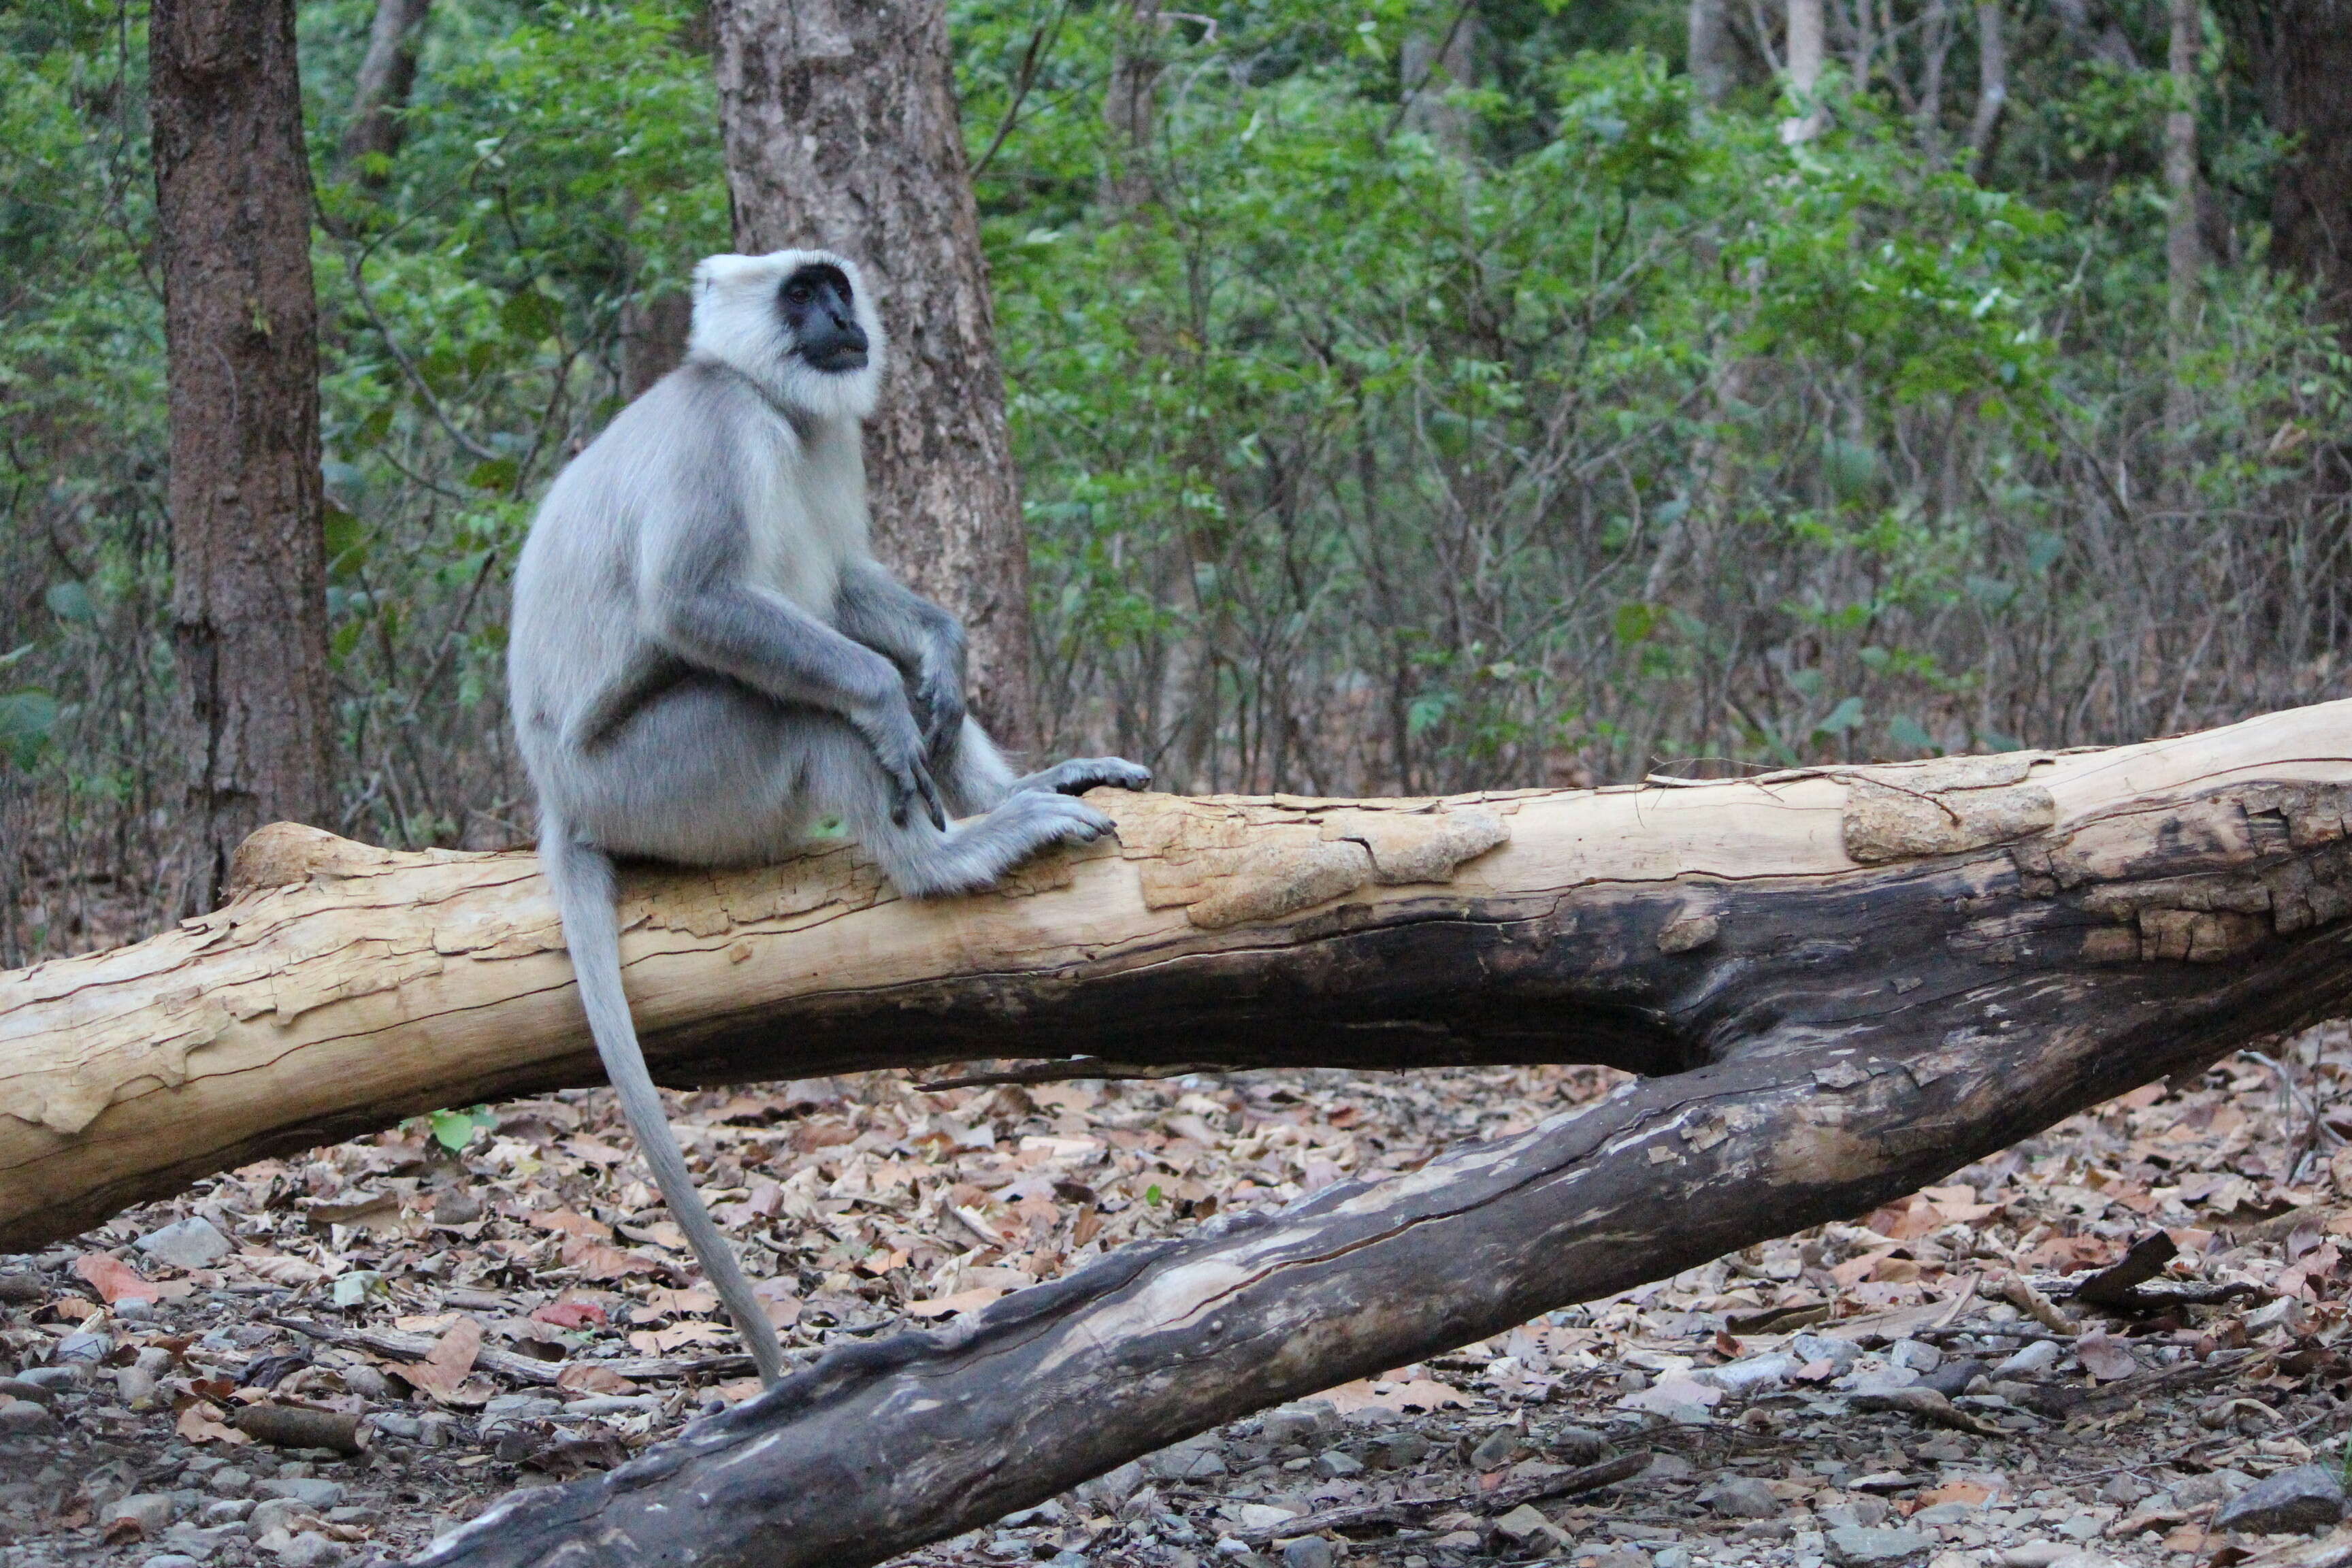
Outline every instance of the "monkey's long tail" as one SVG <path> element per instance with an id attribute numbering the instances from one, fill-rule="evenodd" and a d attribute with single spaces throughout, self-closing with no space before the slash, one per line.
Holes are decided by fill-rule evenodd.
<path id="1" fill-rule="evenodd" d="M 701 1203 L 644 1058 L 622 982 L 615 902 L 616 882 L 613 861 L 600 850 L 573 839 L 551 816 L 542 824 L 541 866 L 551 885 L 593 1037 L 625 1116 L 667 1205 L 745 1342 L 764 1385 L 772 1386 L 784 1373 L 784 1358 L 771 1323 L 730 1245 Z"/>

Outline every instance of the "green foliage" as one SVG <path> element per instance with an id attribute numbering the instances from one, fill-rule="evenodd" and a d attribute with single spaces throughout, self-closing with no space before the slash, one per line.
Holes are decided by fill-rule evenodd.
<path id="1" fill-rule="evenodd" d="M 498 1116 L 488 1106 L 477 1106 L 466 1110 L 441 1110 L 429 1113 L 425 1119 L 433 1137 L 445 1148 L 453 1152 L 463 1151 L 478 1135 L 495 1130 L 498 1124 Z"/>
<path id="2" fill-rule="evenodd" d="M 1723 105 L 1698 107 L 1679 64 L 1679 0 L 1480 0 L 1476 82 L 1413 104 L 1404 64 L 1451 26 L 1453 0 L 1239 0 L 1141 26 L 1112 0 L 955 0 L 950 10 L 1031 534 L 1037 655 L 1055 750 L 1117 748 L 1181 787 L 1409 792 L 1633 778 L 1646 772 L 2126 739 L 2341 691 L 2343 495 L 2315 479 L 2346 423 L 2347 361 L 2258 260 L 2278 141 L 2218 47 L 2196 104 L 2218 256 L 2187 331 L 2168 329 L 2160 133 L 2174 92 L 2160 70 L 2079 55 L 2052 23 L 2017 16 L 2007 126 L 1982 184 L 1966 172 L 1973 34 L 1935 33 L 1908 0 L 1856 79 L 1832 72 L 1820 137 L 1785 145 L 1779 89 L 1754 63 Z M 686 0 L 436 0 L 399 153 L 360 170 L 336 157 L 373 0 L 304 0 L 299 16 L 319 227 L 329 593 L 348 831 L 396 845 L 505 843 L 529 830 L 501 700 L 506 579 L 536 496 L 630 393 L 630 352 L 697 258 L 730 243 L 703 8 Z M 169 889 L 177 872 L 163 383 L 139 5 L 30 0 L 0 17 L 0 963 L 89 940 L 97 872 Z M 2106 9 L 2140 60 L 2161 60 L 2161 16 L 2118 1 Z M 1130 142 L 1105 95 L 1143 82 L 1148 135 Z"/>

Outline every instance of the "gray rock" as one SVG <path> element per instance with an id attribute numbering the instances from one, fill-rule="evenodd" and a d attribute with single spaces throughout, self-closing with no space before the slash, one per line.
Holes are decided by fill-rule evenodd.
<path id="1" fill-rule="evenodd" d="M 1380 1454 L 1386 1465 L 1392 1468 L 1407 1468 L 1418 1464 L 1428 1456 L 1432 1447 L 1430 1440 L 1420 1433 L 1408 1431 L 1392 1436 L 1381 1446 Z"/>
<path id="2" fill-rule="evenodd" d="M 151 1300 L 137 1297 L 127 1297 L 115 1302 L 111 1309 L 111 1314 L 118 1321 L 145 1321 L 153 1320 L 155 1313 L 154 1304 Z"/>
<path id="3" fill-rule="evenodd" d="M 234 1245 L 209 1221 L 199 1215 L 163 1227 L 140 1239 L 136 1248 L 159 1262 L 183 1269 L 207 1268 L 234 1251 Z"/>
<path id="4" fill-rule="evenodd" d="M 273 1497 L 254 1505 L 247 1521 L 253 1534 L 259 1535 L 279 1529 L 293 1532 L 295 1521 L 316 1519 L 316 1510 L 291 1498 Z"/>
<path id="5" fill-rule="evenodd" d="M 1883 1524 L 1892 1513 L 1892 1507 L 1885 1499 L 1873 1496 L 1856 1496 L 1847 1502 L 1822 1509 L 1819 1514 L 1825 1525 L 1832 1527 L 1853 1526 L 1867 1528 Z"/>
<path id="6" fill-rule="evenodd" d="M 1493 1430 L 1473 1448 L 1470 1458 L 1474 1468 L 1482 1470 L 1492 1470 L 1510 1462 L 1524 1446 L 1524 1434 L 1515 1427 L 1507 1426 Z"/>
<path id="7" fill-rule="evenodd" d="M 345 1554 L 344 1547 L 322 1534 L 308 1533 L 294 1537 L 293 1541 L 278 1552 L 278 1560 L 282 1568 L 324 1568 L 341 1560 Z"/>
<path id="8" fill-rule="evenodd" d="M 1304 1536 L 1288 1541 L 1281 1546 L 1281 1561 L 1284 1568 L 1334 1568 L 1335 1555 L 1330 1542 L 1322 1536 Z"/>
<path id="9" fill-rule="evenodd" d="M 411 1440 L 416 1439 L 421 1434 L 422 1423 L 415 1417 L 391 1412 L 374 1412 L 369 1417 L 369 1422 L 375 1431 L 389 1436 Z"/>
<path id="10" fill-rule="evenodd" d="M 1987 1373 L 1987 1364 L 1982 1361 L 1964 1358 L 1946 1361 L 1933 1371 L 1923 1375 L 1920 1385 L 1933 1389 L 1949 1398 L 1956 1398 L 1967 1391 L 1970 1384 Z"/>
<path id="11" fill-rule="evenodd" d="M 1996 1365 L 1990 1374 L 1997 1379 L 2035 1376 L 2046 1373 L 2055 1366 L 2063 1354 L 2059 1344 L 2054 1340 L 2038 1340 L 2028 1343 Z"/>
<path id="12" fill-rule="evenodd" d="M 657 1409 L 661 1401 L 651 1395 L 606 1394 L 588 1396 L 569 1401 L 562 1405 L 561 1414 L 566 1419 L 632 1414 Z M 375 1418 L 378 1426 L 383 1426 L 383 1416 Z M 403 1435 L 415 1436 L 413 1431 Z"/>
<path id="13" fill-rule="evenodd" d="M 216 1499 L 202 1506 L 200 1516 L 207 1525 L 215 1526 L 246 1521 L 253 1512 L 257 1505 L 250 1499 Z"/>
<path id="14" fill-rule="evenodd" d="M 342 1500 L 346 1489 L 342 1483 L 318 1478 L 299 1477 L 289 1479 L 278 1479 L 260 1481 L 254 1488 L 256 1494 L 266 1499 L 284 1499 L 299 1502 L 314 1512 L 338 1506 Z"/>
<path id="15" fill-rule="evenodd" d="M 223 1547 L 234 1543 L 241 1548 L 247 1538 L 247 1528 L 241 1521 L 233 1521 L 208 1530 L 185 1522 L 173 1525 L 165 1532 L 161 1543 L 169 1551 L 204 1562 L 216 1556 Z"/>
<path id="16" fill-rule="evenodd" d="M 1597 1462 L 1608 1452 L 1610 1442 L 1605 1433 L 1588 1427 L 1569 1426 L 1555 1429 L 1545 1436 L 1544 1445 L 1555 1458 L 1564 1463 L 1578 1466 Z M 1391 1447 L 1399 1439 L 1391 1439 Z"/>
<path id="17" fill-rule="evenodd" d="M 2012 1546 L 2002 1552 L 2000 1560 L 2004 1568 L 2050 1568 L 2061 1559 L 2079 1554 L 2080 1548 L 2054 1542 L 2034 1541 Z"/>
<path id="18" fill-rule="evenodd" d="M 1780 1384 L 1804 1364 L 1794 1356 L 1784 1352 L 1773 1352 L 1745 1358 L 1695 1373 L 1693 1378 L 1742 1394 Z"/>
<path id="19" fill-rule="evenodd" d="M 1204 1435 L 1178 1443 L 1144 1457 L 1140 1462 L 1147 1476 L 1157 1479 L 1183 1480 L 1227 1474 L 1229 1469 L 1213 1435 Z"/>
<path id="20" fill-rule="evenodd" d="M 28 1400 L 9 1399 L 0 1403 L 0 1436 L 26 1436 L 45 1434 L 56 1429 L 56 1420 L 45 1406 Z"/>
<path id="21" fill-rule="evenodd" d="M 161 1535 L 172 1521 L 173 1510 L 172 1500 L 166 1493 L 133 1493 L 118 1500 L 103 1510 L 100 1519 L 100 1527 L 110 1527 L 121 1522 L 127 1522 L 136 1527 L 143 1538 L 152 1539 Z"/>
<path id="22" fill-rule="evenodd" d="M 1783 1510 L 1783 1504 L 1764 1480 L 1748 1477 L 1736 1477 L 1718 1481 L 1704 1500 L 1717 1514 L 1733 1518 L 1761 1519 L 1776 1517 Z"/>
<path id="23" fill-rule="evenodd" d="M 1937 1369 L 1943 1359 L 1941 1352 L 1934 1345 L 1924 1341 L 1906 1339 L 1891 1344 L 1885 1353 L 1890 1363 L 1906 1367 L 1922 1373 L 1931 1373 Z"/>
<path id="24" fill-rule="evenodd" d="M 19 1373 L 15 1380 L 54 1391 L 69 1390 L 79 1385 L 85 1380 L 86 1373 L 82 1367 L 53 1364 L 26 1369 Z"/>
<path id="25" fill-rule="evenodd" d="M 17 1377 L 0 1377 L 0 1398 L 25 1399 L 53 1408 L 58 1399 L 57 1392 L 46 1384 Z"/>
<path id="26" fill-rule="evenodd" d="M 144 1560 L 142 1568 L 198 1568 L 199 1560 L 192 1556 L 177 1553 L 158 1553 Z"/>
<path id="27" fill-rule="evenodd" d="M 1522 1544 L 1538 1536 L 1548 1536 L 1553 1527 L 1548 1517 L 1531 1504 L 1522 1503 L 1496 1520 L 1493 1524 L 1496 1531 L 1512 1541 Z"/>
<path id="28" fill-rule="evenodd" d="M 1832 1559 L 1852 1568 L 1874 1568 L 1877 1565 L 1899 1563 L 1925 1553 L 1934 1544 L 1931 1536 L 1911 1530 L 1845 1525 L 1828 1531 L 1826 1540 Z"/>
<path id="29" fill-rule="evenodd" d="M 117 1369 L 114 1375 L 117 1396 L 125 1405 L 134 1405 L 155 1392 L 159 1382 L 154 1374 L 134 1365 Z"/>
<path id="30" fill-rule="evenodd" d="M 2172 1489 L 2171 1494 L 2175 1501 L 2184 1508 L 2196 1508 L 2228 1500 L 2252 1484 L 2252 1477 L 2233 1468 L 2224 1468 L 2186 1479 Z"/>
<path id="31" fill-rule="evenodd" d="M 1849 1372 L 1862 1352 L 1860 1347 L 1852 1341 L 1824 1335 L 1799 1334 L 1790 1341 L 1786 1348 L 1802 1363 L 1826 1360 L 1832 1363 L 1837 1374 L 1842 1375 Z"/>
<path id="32" fill-rule="evenodd" d="M 1131 1461 L 1074 1488 L 1074 1497 L 1087 1514 L 1111 1514 L 1143 1485 L 1145 1478 L 1141 1466 Z"/>
<path id="33" fill-rule="evenodd" d="M 1276 1408 L 1263 1418 L 1260 1430 L 1267 1441 L 1277 1446 L 1293 1443 L 1304 1444 L 1313 1440 L 1330 1415 L 1329 1405 L 1302 1405 L 1295 1404 Z"/>
<path id="34" fill-rule="evenodd" d="M 255 1477 L 248 1471 L 236 1466 L 215 1470 L 205 1482 L 206 1489 L 218 1497 L 230 1498 L 243 1498 L 253 1489 Z"/>
<path id="35" fill-rule="evenodd" d="M 2335 1525 L 2344 1516 L 2346 1498 L 2341 1481 L 2331 1466 L 2305 1465 L 2274 1475 L 2242 1491 L 2220 1510 L 2211 1523 L 2215 1530 L 2270 1533 L 2313 1531 Z"/>
<path id="36" fill-rule="evenodd" d="M 1089 1560 L 1081 1552 L 1071 1549 L 1065 1549 L 1056 1552 L 1045 1564 L 1045 1568 L 1088 1568 Z"/>
<path id="37" fill-rule="evenodd" d="M 1316 1457 L 1313 1467 L 1317 1473 L 1326 1479 L 1335 1479 L 1361 1474 L 1366 1468 L 1361 1462 L 1341 1450 L 1333 1447 Z"/>
<path id="38" fill-rule="evenodd" d="M 1977 1512 L 1976 1506 L 1968 1502 L 1949 1501 L 1921 1509 L 1910 1516 L 1906 1522 L 1916 1528 L 1934 1527 L 1966 1523 Z"/>
<path id="39" fill-rule="evenodd" d="M 2096 1515 L 2085 1512 L 2074 1515 L 2055 1526 L 2055 1532 L 2079 1542 L 2093 1540 L 2101 1534 L 2105 1521 Z"/>

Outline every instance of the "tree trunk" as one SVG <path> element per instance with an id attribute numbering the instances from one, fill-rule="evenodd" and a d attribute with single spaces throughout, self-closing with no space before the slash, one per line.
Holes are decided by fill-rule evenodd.
<path id="1" fill-rule="evenodd" d="M 2234 39 L 2247 55 L 2268 121 L 2293 147 L 2273 175 L 2270 259 L 2275 266 L 2313 282 L 2326 315 L 2342 328 L 2347 346 L 2352 346 L 2352 0 L 2231 0 L 2218 7 Z"/>
<path id="2" fill-rule="evenodd" d="M 985 268 L 951 80 L 951 59 L 942 0 L 718 0 L 716 68 L 738 247 L 751 253 L 790 247 L 825 247 L 856 258 L 874 279 L 889 342 L 887 392 L 868 435 L 869 482 L 879 552 L 910 584 L 961 618 L 970 636 L 972 708 L 997 738 L 1016 749 L 1034 743 L 1027 555 Z"/>
<path id="3" fill-rule="evenodd" d="M 239 840 L 271 820 L 334 821 L 316 356 L 316 308 L 310 258 L 311 183 L 303 143 L 292 0 L 157 0 L 150 26 L 153 154 L 158 191 L 158 248 L 164 286 L 171 445 L 168 496 L 173 562 L 173 611 L 182 710 L 189 738 L 194 837 L 200 857 L 191 894 L 208 903 Z"/>
<path id="4" fill-rule="evenodd" d="M 1734 72 L 1731 35 L 1724 0 L 1688 0 L 1686 21 L 1686 68 L 1700 104 L 1709 107 L 1719 105 L 1731 88 Z"/>
<path id="5" fill-rule="evenodd" d="M 338 153 L 344 171 L 366 188 L 380 191 L 389 181 L 388 161 L 396 153 L 405 132 L 402 114 L 409 100 L 417 68 L 417 44 L 432 0 L 378 0 L 368 47 L 357 76 L 350 119 Z"/>
<path id="6" fill-rule="evenodd" d="M 2164 132 L 2164 172 L 2169 204 L 2167 232 L 2168 314 L 2177 359 L 2194 318 L 2198 281 L 2203 260 L 2197 209 L 2197 62 L 2202 41 L 2200 0 L 2170 0 L 2168 64 L 2174 107 L 2166 115 Z"/>
<path id="7" fill-rule="evenodd" d="M 2004 114 L 2008 94 L 2007 44 L 2001 0 L 1977 0 L 1976 12 L 1979 48 L 1979 92 L 1969 131 L 1971 176 L 1980 184 L 1988 182 Z"/>
<path id="8" fill-rule="evenodd" d="M 1893 1038 L 2075 1050 L 2079 1031 L 2168 1026 L 2148 1059 L 2171 1063 L 2176 1038 L 2239 1040 L 2336 1007 L 2347 898 L 2337 802 L 2352 788 L 2352 701 L 2125 750 L 1815 771 L 1683 788 L 1522 792 L 1443 803 L 1095 795 L 1120 821 L 1120 839 L 1040 860 L 1000 895 L 920 904 L 895 899 L 847 847 L 759 871 L 635 873 L 624 913 L 628 985 L 656 1077 L 680 1086 L 1074 1052 L 1125 1063 L 1401 1068 L 1475 1062 L 1599 1062 L 1656 1076 L 1719 1064 L 1797 1033 L 1840 1047 Z M 239 853 L 237 901 L 141 944 L 0 976 L 0 1251 L 27 1250 L 222 1169 L 383 1127 L 424 1110 L 603 1081 L 532 856 L 383 851 L 289 827 L 262 835 Z M 2142 1068 L 2103 1057 L 2098 1083 Z"/>
<path id="9" fill-rule="evenodd" d="M 1130 214 L 1153 198 L 1149 156 L 1157 124 L 1156 84 L 1165 66 L 1166 21 L 1161 17 L 1160 0 L 1126 0 L 1121 8 L 1118 44 L 1105 92 L 1102 114 L 1110 135 L 1108 152 L 1114 161 L 1107 170 L 1100 196 L 1105 205 L 1120 214 Z"/>
<path id="10" fill-rule="evenodd" d="M 1375 990 L 1476 952 L 1444 1009 L 1375 1005 L 1391 1026 L 1479 1029 L 1528 1051 L 1683 1066 L 1516 1137 L 1461 1148 L 1409 1174 L 1329 1188 L 1281 1212 L 1225 1220 L 1182 1240 L 1127 1247 L 1063 1279 L 1013 1295 L 952 1328 L 848 1347 L 611 1474 L 516 1494 L 424 1558 L 434 1568 L 612 1568 L 689 1560 L 716 1568 L 866 1564 L 977 1526 L 1218 1422 L 1441 1352 L 1806 1226 L 1855 1216 L 2118 1092 L 2341 1010 L 2352 995 L 2351 704 L 2334 705 L 2297 761 L 2284 718 L 2192 740 L 2096 755 L 1808 773 L 1672 794 L 1521 798 L 1508 847 L 1465 868 L 1375 964 L 1345 962 L 1343 910 L 1286 929 L 1291 987 L 1256 986 L 1257 1005 L 1315 1026 L 1309 976 Z M 1488 896 L 1497 877 L 1531 894 L 1540 859 L 1557 893 L 1527 901 L 1508 937 Z M 1193 1032 L 1194 1049 L 1225 1047 L 1234 1034 Z M 1612 840 L 1612 812 L 1635 841 Z"/>
<path id="11" fill-rule="evenodd" d="M 1826 121 L 1817 99 L 1826 50 L 1822 0 L 1787 0 L 1785 52 L 1787 89 L 1802 111 L 1782 121 L 1780 132 L 1782 142 L 1794 144 L 1813 139 Z"/>
<path id="12" fill-rule="evenodd" d="M 1400 53 L 1400 84 L 1404 96 L 1404 122 L 1429 137 L 1435 145 L 1455 159 L 1467 160 L 1472 154 L 1472 127 L 1467 112 L 1446 99 L 1454 89 L 1476 84 L 1475 47 L 1478 21 L 1474 0 L 1461 0 L 1443 34 L 1412 33 L 1404 38 Z"/>

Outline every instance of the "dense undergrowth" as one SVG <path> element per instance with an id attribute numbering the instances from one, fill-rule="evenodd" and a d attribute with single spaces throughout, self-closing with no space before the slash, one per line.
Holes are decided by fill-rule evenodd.
<path id="1" fill-rule="evenodd" d="M 1701 110 L 1677 61 L 1681 5 L 1478 5 L 1479 87 L 1408 113 L 1407 42 L 1445 29 L 1454 5 L 1257 0 L 1136 24 L 1124 7 L 1065 0 L 960 0 L 952 11 L 1034 546 L 1036 648 L 1055 749 L 1107 746 L 1151 763 L 1173 787 L 1360 792 L 1626 779 L 1650 770 L 2120 741 L 2343 693 L 2345 356 L 2263 264 L 2266 181 L 2280 153 L 2219 34 L 2209 35 L 2199 103 L 2207 268 L 2192 317 L 2168 329 L 2159 122 L 2168 108 L 2159 6 L 2113 0 L 2120 48 L 2082 53 L 2038 6 L 2012 15 L 2011 110 L 1979 180 L 1967 152 L 1975 38 L 1931 0 L 1893 5 L 1893 31 L 1859 32 L 1833 4 L 1827 130 L 1793 148 L 1750 21 L 1747 81 Z M 347 170 L 334 156 L 372 5 L 310 0 L 301 16 L 320 214 L 316 237 L 345 832 L 394 845 L 509 843 L 530 827 L 499 697 L 506 574 L 537 493 L 622 397 L 625 332 L 730 234 L 713 93 L 693 6 L 443 0 L 433 9 L 404 145 L 385 166 Z M 175 909 L 180 760 L 172 737 L 162 352 L 143 101 L 142 6 L 27 0 L 0 27 L 0 964 L 135 934 Z"/>

